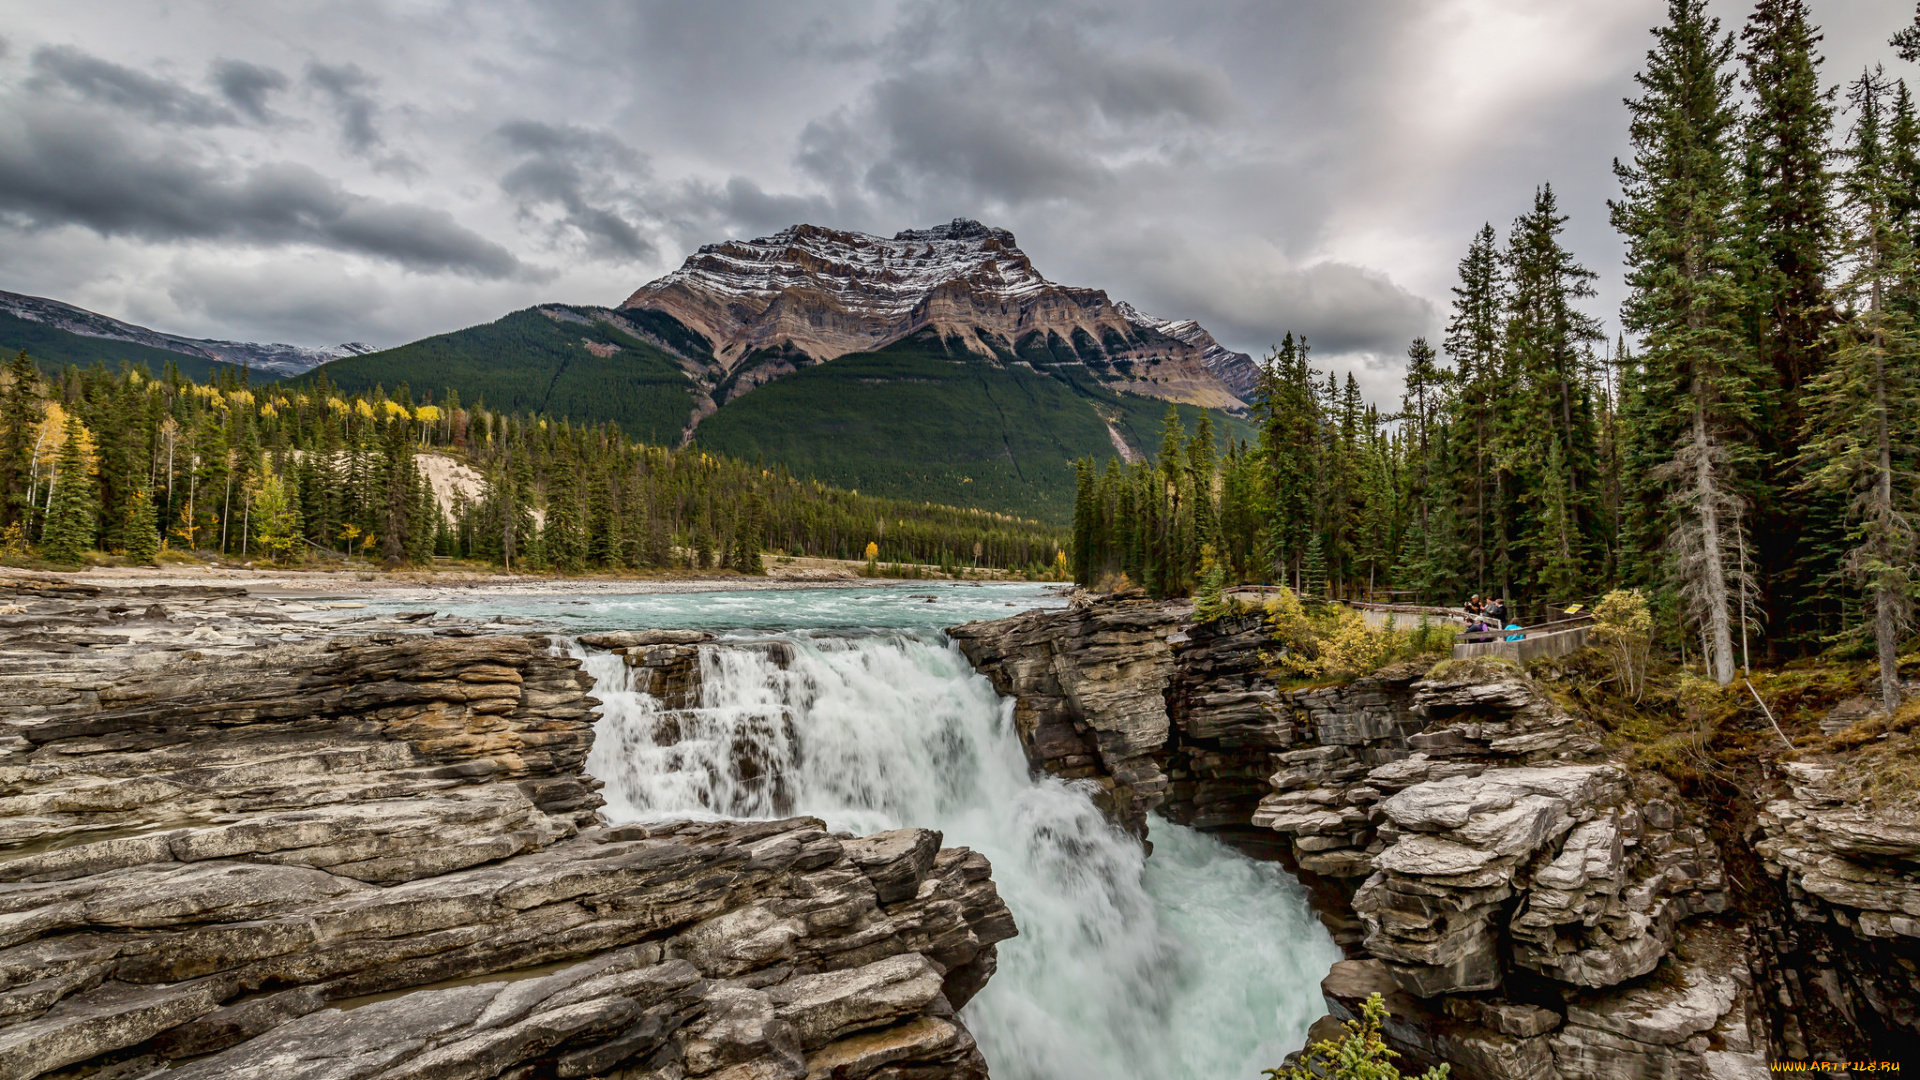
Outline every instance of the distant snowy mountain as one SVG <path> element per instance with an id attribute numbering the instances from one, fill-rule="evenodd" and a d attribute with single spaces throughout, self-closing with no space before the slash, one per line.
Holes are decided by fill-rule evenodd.
<path id="1" fill-rule="evenodd" d="M 355 341 L 324 349 L 278 343 L 267 344 L 181 337 L 130 324 L 56 300 L 0 291 L 0 310 L 24 320 L 40 323 L 80 336 L 129 342 L 197 358 L 231 364 L 282 377 L 300 375 L 330 360 L 375 352 L 375 347 Z"/>
<path id="2" fill-rule="evenodd" d="M 664 313 L 711 343 L 713 359 L 738 393 L 795 370 L 795 366 L 878 349 L 929 329 L 973 352 L 1005 362 L 1083 367 L 1102 383 L 1125 393 L 1239 411 L 1252 384 L 1250 357 L 1223 349 L 1197 323 L 1154 320 L 1110 299 L 1103 290 L 1062 286 L 1040 274 L 1009 231 L 958 218 L 947 225 L 903 231 L 890 238 L 801 224 L 767 237 L 702 246 L 679 269 L 638 289 L 622 306 Z"/>

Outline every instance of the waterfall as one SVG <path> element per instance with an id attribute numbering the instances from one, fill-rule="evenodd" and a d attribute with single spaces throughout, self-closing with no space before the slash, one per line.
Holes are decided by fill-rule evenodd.
<path id="1" fill-rule="evenodd" d="M 581 653 L 605 705 L 588 771 L 606 782 L 607 815 L 618 821 L 700 816 L 765 817 L 810 814 L 856 834 L 909 825 L 940 829 L 948 846 L 969 845 L 992 859 L 995 881 L 1020 926 L 1020 937 L 999 945 L 999 971 L 963 1012 L 997 1080 L 1252 1079 L 1301 1042 L 1308 1024 L 1324 1011 L 1317 982 L 1340 953 L 1310 913 L 1301 887 L 1277 867 L 1249 860 L 1203 834 L 1155 819 L 1153 857 L 1108 824 L 1084 791 L 1052 778 L 1032 779 L 1005 701 L 937 634 L 871 633 L 849 636 L 791 634 L 774 643 L 722 641 L 700 648 L 701 705 L 676 711 L 633 689 L 620 656 Z"/>

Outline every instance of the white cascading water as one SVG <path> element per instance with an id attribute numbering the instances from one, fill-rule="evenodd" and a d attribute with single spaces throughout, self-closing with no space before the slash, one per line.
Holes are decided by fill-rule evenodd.
<path id="1" fill-rule="evenodd" d="M 991 858 L 998 888 L 1019 922 L 1020 936 L 1000 945 L 998 973 L 963 1013 L 997 1080 L 1252 1079 L 1302 1042 L 1307 1025 L 1324 1010 L 1317 983 L 1340 954 L 1310 912 L 1300 886 L 1275 866 L 1255 862 L 1194 831 L 1155 819 L 1153 857 L 1108 824 L 1084 793 L 1054 779 L 1032 779 L 1011 722 L 1011 708 L 952 646 L 932 635 L 870 633 L 853 636 L 786 635 L 779 644 L 725 641 L 701 647 L 701 707 L 671 711 L 631 688 L 625 664 L 613 654 L 580 652 L 605 705 L 589 769 L 606 782 L 607 814 L 617 821 L 699 816 L 768 817 L 811 814 L 857 834 L 910 825 L 940 829 L 948 845 L 970 846 Z"/>

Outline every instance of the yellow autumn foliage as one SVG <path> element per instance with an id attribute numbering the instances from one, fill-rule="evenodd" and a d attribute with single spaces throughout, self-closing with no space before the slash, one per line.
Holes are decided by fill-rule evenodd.
<path id="1" fill-rule="evenodd" d="M 68 414 L 58 401 L 47 401 L 42 408 L 42 418 L 33 433 L 33 454 L 44 475 L 53 465 L 66 441 L 65 427 Z M 79 427 L 82 455 L 87 462 L 89 474 L 96 471 L 96 443 L 89 429 L 83 423 Z"/>
<path id="2" fill-rule="evenodd" d="M 1367 674 L 1395 660 L 1442 649 L 1450 645 L 1455 635 L 1451 627 L 1422 625 L 1407 630 L 1392 623 L 1376 628 L 1357 610 L 1342 604 L 1319 605 L 1317 610 L 1310 611 L 1292 590 L 1283 588 L 1264 605 L 1268 629 L 1280 649 L 1267 657 L 1286 674 L 1305 679 L 1345 679 Z"/>

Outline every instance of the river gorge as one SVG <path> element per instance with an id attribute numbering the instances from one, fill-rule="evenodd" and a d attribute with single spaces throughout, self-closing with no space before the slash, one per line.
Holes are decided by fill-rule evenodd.
<path id="1" fill-rule="evenodd" d="M 1916 836 L 1825 791 L 1818 765 L 1792 763 L 1740 851 L 1662 780 L 1622 767 L 1589 724 L 1512 667 L 1392 668 L 1347 684 L 1277 685 L 1258 616 L 1194 627 L 1183 605 L 1057 595 L 1035 586 L 962 584 L 604 595 L 520 593 L 267 597 L 221 588 L 108 588 L 21 577 L 0 601 L 0 1077 L 853 1077 L 1255 1077 L 1380 991 L 1396 1013 L 1388 1037 L 1413 1066 L 1445 1059 L 1458 1077 L 1758 1076 L 1766 1058 L 1895 1047 L 1913 1030 Z M 1729 876 L 1771 874 L 1785 903 L 1770 917 L 1742 909 Z"/>

